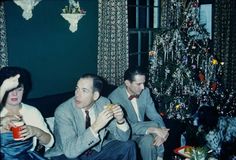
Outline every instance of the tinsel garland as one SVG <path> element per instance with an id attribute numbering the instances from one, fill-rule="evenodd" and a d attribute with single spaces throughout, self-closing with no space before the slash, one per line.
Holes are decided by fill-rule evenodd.
<path id="1" fill-rule="evenodd" d="M 163 17 L 162 27 L 167 27 L 161 29 L 154 37 L 153 47 L 149 54 L 149 85 L 155 98 L 158 103 L 158 108 L 162 115 L 170 119 L 176 119 L 181 121 L 186 124 L 186 134 L 196 134 L 191 132 L 187 132 L 187 130 L 192 130 L 193 126 L 201 128 L 196 121 L 197 113 L 200 108 L 206 106 L 215 108 L 220 116 L 219 125 L 215 129 L 205 133 L 201 136 L 207 143 L 208 150 L 213 157 L 217 157 L 221 151 L 221 144 L 230 140 L 234 140 L 236 136 L 235 115 L 236 117 L 236 92 L 231 88 L 227 86 L 232 86 L 232 81 L 225 85 L 224 75 L 231 78 L 235 77 L 231 64 L 235 64 L 232 59 L 236 57 L 231 49 L 236 47 L 230 45 L 230 40 L 233 39 L 230 32 L 232 24 L 230 22 L 228 13 L 232 3 L 227 0 L 219 1 L 215 5 L 215 14 L 214 18 L 215 26 L 215 31 L 212 36 L 216 42 L 213 46 L 206 30 L 199 20 L 199 4 L 197 0 L 193 0 L 188 3 L 181 3 L 184 1 L 172 0 L 170 1 L 163 1 L 162 5 L 166 7 L 164 11 L 166 17 Z M 200 152 L 201 148 L 193 154 L 191 158 L 195 160 L 197 156 L 208 156 L 204 153 Z M 177 15 L 173 15 L 178 13 L 175 11 L 183 11 Z"/>
<path id="2" fill-rule="evenodd" d="M 209 35 L 203 25 L 199 23 L 199 5 L 198 1 L 191 1 L 187 6 L 185 3 L 181 3 L 177 1 L 171 1 L 176 10 L 181 10 L 184 8 L 183 13 L 178 13 L 183 16 L 177 20 L 182 19 L 180 25 L 169 28 L 156 34 L 153 45 L 153 50 L 149 52 L 150 67 L 149 68 L 149 86 L 152 90 L 155 97 L 159 104 L 159 108 L 163 115 L 165 115 L 170 119 L 179 119 L 185 121 L 186 118 L 190 118 L 200 106 L 206 105 L 213 106 L 217 106 L 221 114 L 230 115 L 235 115 L 235 109 L 233 105 L 228 112 L 225 108 L 225 104 L 221 104 L 220 100 L 228 101 L 229 95 L 224 87 L 222 79 L 222 75 L 225 64 L 215 52 L 213 52 L 209 43 Z M 233 91 L 231 95 L 235 96 Z"/>

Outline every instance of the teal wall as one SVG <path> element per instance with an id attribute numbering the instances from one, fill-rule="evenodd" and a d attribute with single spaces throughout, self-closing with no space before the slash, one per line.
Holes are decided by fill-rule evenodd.
<path id="1" fill-rule="evenodd" d="M 77 80 L 80 75 L 88 72 L 93 73 L 97 73 L 97 41 L 98 29 L 97 31 L 98 23 L 98 4 L 97 0 L 80 0 L 80 7 L 87 11 L 87 13 L 79 22 L 77 31 L 73 33 L 69 30 L 69 23 L 62 18 L 60 14 L 65 5 L 68 5 L 68 0 L 43 0 L 33 9 L 33 17 L 27 21 L 22 16 L 22 9 L 11 1 L 5 1 L 6 26 L 7 28 L 7 39 L 9 62 L 9 66 L 17 66 L 24 67 L 31 72 L 33 86 L 28 98 L 31 98 L 74 90 Z"/>

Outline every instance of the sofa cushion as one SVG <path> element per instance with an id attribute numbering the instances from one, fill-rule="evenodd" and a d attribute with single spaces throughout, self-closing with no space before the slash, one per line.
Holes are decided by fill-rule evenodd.
<path id="1" fill-rule="evenodd" d="M 48 117 L 47 119 L 46 117 L 46 122 L 51 132 L 53 133 L 54 129 L 53 130 L 54 126 L 54 119 L 56 118 L 52 117 Z"/>

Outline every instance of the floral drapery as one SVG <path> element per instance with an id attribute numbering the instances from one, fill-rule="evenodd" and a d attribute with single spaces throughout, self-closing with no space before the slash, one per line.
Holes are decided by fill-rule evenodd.
<path id="1" fill-rule="evenodd" d="M 97 62 L 98 74 L 107 80 L 109 84 L 120 85 L 123 81 L 123 76 L 124 72 L 128 67 L 128 35 L 127 2 L 126 0 L 99 0 L 98 3 L 98 55 Z"/>
<path id="2" fill-rule="evenodd" d="M 214 41 L 214 52 L 219 55 L 225 63 L 224 68 L 224 83 L 228 89 L 236 89 L 236 26 L 236 20 L 235 22 L 236 14 L 236 1 L 228 0 L 216 0 L 215 3 L 215 12 L 213 21 L 214 27 L 213 39 Z"/>
<path id="3" fill-rule="evenodd" d="M 7 47 L 6 38 L 6 31 L 5 20 L 4 7 L 3 2 L 0 2 L 0 68 L 1 68 L 7 65 L 8 61 Z"/>

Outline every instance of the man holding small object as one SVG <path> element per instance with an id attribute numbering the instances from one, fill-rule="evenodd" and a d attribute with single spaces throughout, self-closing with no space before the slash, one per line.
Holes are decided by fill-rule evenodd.
<path id="1" fill-rule="evenodd" d="M 85 74 L 78 80 L 75 91 L 75 96 L 66 101 L 57 108 L 55 112 L 55 125 L 54 130 L 56 143 L 54 147 L 46 153 L 46 157 L 51 157 L 52 160 L 63 160 L 67 159 L 86 160 L 93 160 L 97 159 L 108 160 L 136 160 L 136 154 L 135 143 L 132 141 L 128 141 L 130 134 L 130 129 L 124 117 L 124 113 L 119 105 L 109 105 L 110 101 L 106 98 L 100 96 L 103 85 L 102 80 L 98 76 L 91 74 Z M 115 140 L 111 140 L 105 139 L 108 133 L 112 134 Z"/>

